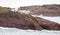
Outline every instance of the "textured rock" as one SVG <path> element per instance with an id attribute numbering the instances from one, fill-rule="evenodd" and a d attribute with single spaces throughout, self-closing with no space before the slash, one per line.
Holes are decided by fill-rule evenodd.
<path id="1" fill-rule="evenodd" d="M 41 5 L 37 5 L 29 6 L 21 7 L 17 10 L 27 10 L 31 11 L 30 14 L 37 15 L 50 16 L 60 16 L 60 5 L 56 4 L 53 4 L 49 5 L 45 5 L 39 6 Z"/>
<path id="2" fill-rule="evenodd" d="M 9 12 L 4 12 L 2 13 L 1 11 L 0 16 L 0 26 L 3 27 L 8 27 L 21 29 L 28 29 L 37 30 L 41 30 L 44 29 L 40 26 L 39 26 L 38 22 L 35 18 L 30 15 L 24 14 L 22 14 L 18 12 L 7 11 Z"/>
<path id="3" fill-rule="evenodd" d="M 54 22 L 44 19 L 36 17 L 36 18 L 38 21 L 40 25 L 41 26 L 45 29 L 50 30 L 60 30 L 60 24 L 59 24 L 55 22 Z"/>

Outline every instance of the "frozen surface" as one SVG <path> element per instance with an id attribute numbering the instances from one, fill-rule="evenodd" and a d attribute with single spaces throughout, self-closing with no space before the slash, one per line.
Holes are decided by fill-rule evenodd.
<path id="1" fill-rule="evenodd" d="M 55 17 L 51 17 L 39 15 L 33 15 L 31 16 L 37 17 L 44 18 L 44 19 L 52 21 L 60 24 L 60 16 Z"/>
<path id="2" fill-rule="evenodd" d="M 40 17 L 51 21 L 52 21 L 56 22 L 60 24 L 60 17 Z"/>
<path id="3" fill-rule="evenodd" d="M 0 35 L 60 35 L 60 31 L 54 31 L 44 30 L 40 31 L 36 30 L 24 30 L 13 28 L 0 28 Z"/>

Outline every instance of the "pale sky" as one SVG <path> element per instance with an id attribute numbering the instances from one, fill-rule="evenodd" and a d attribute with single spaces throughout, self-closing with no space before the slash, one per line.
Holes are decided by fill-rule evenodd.
<path id="1" fill-rule="evenodd" d="M 60 0 L 0 0 L 0 6 L 9 7 L 16 8 L 22 6 L 26 6 L 33 5 L 37 5 L 50 4 L 60 4 Z"/>
<path id="2" fill-rule="evenodd" d="M 35 5 L 39 5 L 48 4 L 60 4 L 60 0 L 20 0 L 20 5 L 23 6 Z"/>
<path id="3" fill-rule="evenodd" d="M 20 4 L 19 0 L 0 0 L 0 6 L 8 7 L 15 8 L 19 7 L 20 5 Z"/>

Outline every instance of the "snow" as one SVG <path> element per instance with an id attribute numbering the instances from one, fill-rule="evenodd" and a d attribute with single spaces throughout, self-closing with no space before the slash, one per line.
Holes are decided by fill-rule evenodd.
<path id="1" fill-rule="evenodd" d="M 38 17 L 51 21 L 55 22 L 60 24 L 60 16 L 55 17 L 57 16 L 53 17 L 51 17 L 40 15 L 33 15 L 31 16 Z"/>
<path id="2" fill-rule="evenodd" d="M 55 22 L 60 24 L 60 17 L 40 17 L 42 18 Z"/>
<path id="3" fill-rule="evenodd" d="M 0 28 L 0 35 L 60 35 L 60 31 L 56 31 L 48 30 L 40 30 L 42 31 L 34 30 L 25 30 L 13 28 L 8 28 L 10 29 L 6 28 L 8 29 Z"/>

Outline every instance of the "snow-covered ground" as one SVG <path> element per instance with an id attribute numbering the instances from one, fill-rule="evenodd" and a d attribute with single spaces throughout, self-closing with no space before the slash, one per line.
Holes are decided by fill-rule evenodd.
<path id="1" fill-rule="evenodd" d="M 60 24 L 60 17 L 40 17 L 42 18 L 55 22 Z"/>
<path id="2" fill-rule="evenodd" d="M 39 31 L 37 30 L 24 30 L 13 28 L 2 28 L 1 26 L 0 31 L 0 35 L 60 35 L 60 31 L 56 31 L 44 30 Z"/>
<path id="3" fill-rule="evenodd" d="M 40 15 L 33 15 L 31 16 L 38 17 L 48 20 L 55 22 L 60 24 L 60 16 L 55 17 L 57 16 L 53 17 L 51 17 Z"/>

